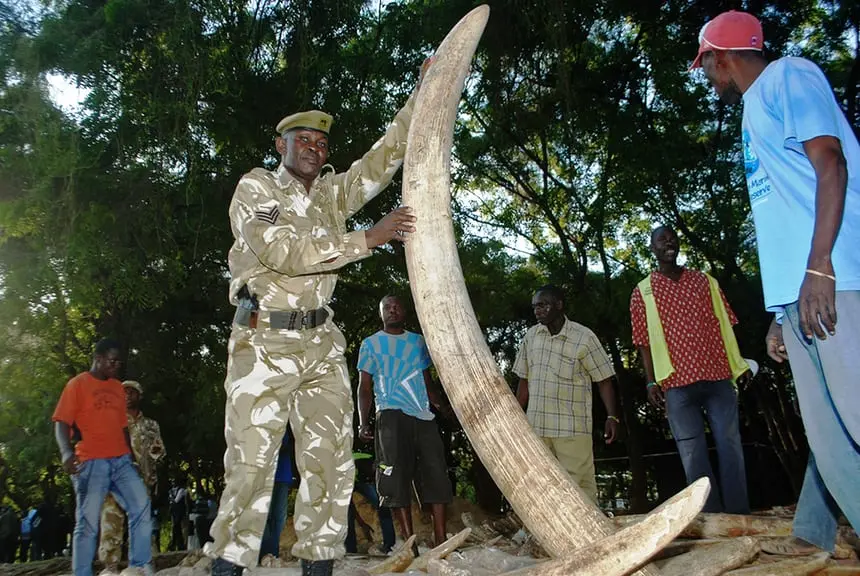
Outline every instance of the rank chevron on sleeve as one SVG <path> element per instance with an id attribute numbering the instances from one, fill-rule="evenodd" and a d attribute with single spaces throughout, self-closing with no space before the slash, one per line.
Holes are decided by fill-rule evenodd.
<path id="1" fill-rule="evenodd" d="M 269 224 L 274 225 L 279 217 L 280 213 L 277 205 L 274 205 L 269 208 L 265 209 L 261 209 L 255 210 L 255 214 L 256 218 Z"/>

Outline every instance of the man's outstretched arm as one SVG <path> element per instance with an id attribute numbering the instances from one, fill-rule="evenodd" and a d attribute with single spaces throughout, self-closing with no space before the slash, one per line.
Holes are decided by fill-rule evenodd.
<path id="1" fill-rule="evenodd" d="M 77 474 L 80 463 L 76 456 L 73 448 L 71 444 L 71 427 L 68 423 L 60 421 L 55 421 L 54 428 L 55 439 L 60 450 L 62 464 L 65 471 L 70 474 Z"/>
<path id="2" fill-rule="evenodd" d="M 345 218 L 349 218 L 387 187 L 402 164 L 405 155 L 407 140 L 414 104 L 424 76 L 433 59 L 429 57 L 422 65 L 417 85 L 405 104 L 396 115 L 384 134 L 361 159 L 354 162 L 346 172 L 333 176 L 333 183 L 339 205 L 344 213 Z"/>
<path id="3" fill-rule="evenodd" d="M 277 200 L 272 197 L 268 186 L 259 175 L 252 172 L 241 179 L 236 189 L 229 211 L 231 223 L 235 235 L 241 238 L 263 266 L 275 272 L 291 276 L 298 276 L 335 270 L 347 264 L 370 256 L 370 249 L 395 239 L 406 240 L 406 234 L 414 231 L 415 218 L 409 208 L 401 207 L 388 214 L 370 229 L 344 233 L 338 230 L 323 229 L 315 226 L 310 220 L 291 211 L 282 213 Z"/>

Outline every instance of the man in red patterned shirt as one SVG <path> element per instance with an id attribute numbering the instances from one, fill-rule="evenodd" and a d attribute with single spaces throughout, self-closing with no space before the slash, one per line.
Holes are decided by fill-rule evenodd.
<path id="1" fill-rule="evenodd" d="M 744 458 L 739 432 L 737 396 L 731 380 L 736 379 L 739 385 L 745 385 L 751 376 L 748 366 L 740 356 L 732 329 L 737 320 L 715 280 L 704 273 L 684 268 L 677 264 L 679 241 L 673 228 L 662 226 L 652 231 L 650 248 L 657 260 L 658 268 L 633 290 L 630 305 L 634 343 L 638 348 L 648 381 L 648 399 L 656 408 L 665 409 L 689 483 L 707 475 L 712 488 L 704 512 L 749 513 Z M 719 460 L 720 482 L 716 481 L 709 459 L 703 412 L 707 418 L 715 441 Z"/>

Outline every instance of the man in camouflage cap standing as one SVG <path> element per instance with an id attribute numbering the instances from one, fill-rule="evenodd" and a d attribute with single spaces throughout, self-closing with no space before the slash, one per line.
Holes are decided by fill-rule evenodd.
<path id="1" fill-rule="evenodd" d="M 136 465 L 149 493 L 150 500 L 154 500 L 157 489 L 157 474 L 156 465 L 166 454 L 158 423 L 152 419 L 144 416 L 140 409 L 143 392 L 141 384 L 137 381 L 127 380 L 122 383 L 125 393 L 129 435 Z M 125 514 L 112 493 L 109 493 L 104 502 L 101 515 L 100 530 L 100 540 L 98 552 L 99 559 L 105 566 L 104 573 L 118 573 L 124 530 Z"/>
<path id="2" fill-rule="evenodd" d="M 337 281 L 336 269 L 369 256 L 371 249 L 414 231 L 415 218 L 406 206 L 393 211 L 368 230 L 347 232 L 345 221 L 388 186 L 403 160 L 416 90 L 377 143 L 345 172 L 337 174 L 326 163 L 332 117 L 316 110 L 285 117 L 277 126 L 276 148 L 283 161 L 274 172 L 256 168 L 240 180 L 228 211 L 235 241 L 229 254 L 231 302 L 237 307 L 228 348 L 226 423 L 225 487 L 206 553 L 213 558 L 212 576 L 233 576 L 256 564 L 274 483 L 275 459 L 288 421 L 294 433 L 296 462 L 301 478 L 294 517 L 297 540 L 291 553 L 302 560 L 303 575 L 331 575 L 335 559 L 344 556 L 348 506 L 353 488 L 352 429 L 353 403 L 344 352 L 346 340 L 334 323 L 329 305 Z"/>

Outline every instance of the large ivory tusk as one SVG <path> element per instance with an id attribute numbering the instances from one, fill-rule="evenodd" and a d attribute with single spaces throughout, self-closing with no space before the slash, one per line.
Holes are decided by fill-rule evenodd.
<path id="1" fill-rule="evenodd" d="M 455 411 L 476 452 L 521 519 L 550 554 L 557 558 L 570 557 L 574 551 L 611 535 L 616 528 L 576 486 L 532 430 L 493 359 L 472 309 L 459 260 L 450 211 L 450 159 L 457 108 L 471 60 L 488 18 L 489 8 L 484 4 L 468 13 L 451 31 L 436 51 L 436 61 L 428 69 L 415 105 L 404 164 L 403 203 L 413 207 L 417 220 L 416 230 L 406 248 L 408 272 L 416 309 L 430 351 Z M 658 575 L 656 568 L 647 567 L 642 574 Z"/>
<path id="2" fill-rule="evenodd" d="M 505 573 L 505 576 L 623 576 L 645 562 L 675 538 L 694 517 L 704 504 L 710 491 L 710 484 L 708 478 L 701 478 L 683 491 L 667 501 L 641 522 L 589 546 L 579 549 L 568 557 L 550 561 L 517 571 Z"/>

